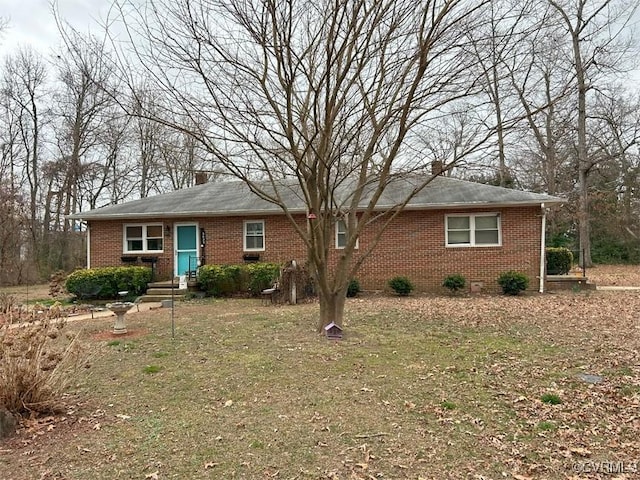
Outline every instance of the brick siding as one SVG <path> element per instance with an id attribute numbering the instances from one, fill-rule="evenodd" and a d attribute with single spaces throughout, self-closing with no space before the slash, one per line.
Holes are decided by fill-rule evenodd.
<path id="1" fill-rule="evenodd" d="M 498 290 L 496 279 L 501 272 L 513 269 L 524 273 L 530 277 L 530 289 L 537 289 L 539 272 L 541 215 L 540 207 L 513 207 L 487 210 L 439 210 L 405 211 L 399 215 L 382 235 L 376 249 L 364 262 L 357 276 L 364 289 L 384 289 L 388 280 L 395 275 L 407 275 L 419 291 L 440 290 L 443 279 L 450 274 L 463 274 L 469 282 L 483 282 L 485 292 Z M 303 243 L 285 217 L 275 216 L 213 217 L 175 220 L 176 223 L 196 222 L 206 233 L 206 245 L 203 253 L 207 264 L 230 264 L 243 262 L 243 230 L 245 220 L 265 220 L 265 251 L 259 253 L 260 261 L 283 262 L 293 259 L 303 263 L 306 259 L 306 251 Z M 499 213 L 501 218 L 502 245 L 498 247 L 463 247 L 449 248 L 445 246 L 445 215 L 457 213 L 480 213 L 484 212 Z M 136 223 L 133 221 L 91 221 L 90 225 L 91 233 L 91 267 L 122 265 L 123 247 L 123 223 Z M 164 253 L 150 254 L 158 257 L 157 272 L 159 278 L 170 278 L 173 267 L 174 220 L 160 219 L 145 219 L 143 223 L 161 223 L 171 231 L 164 237 Z M 359 240 L 359 252 L 363 252 L 373 239 L 382 221 L 378 221 L 365 230 Z M 335 250 L 332 236 L 332 260 L 336 260 L 341 250 Z M 304 226 L 305 218 L 301 215 L 297 220 Z"/>

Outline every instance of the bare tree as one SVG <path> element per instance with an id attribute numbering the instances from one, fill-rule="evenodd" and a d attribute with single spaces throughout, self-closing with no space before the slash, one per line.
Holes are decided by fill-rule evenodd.
<path id="1" fill-rule="evenodd" d="M 297 0 L 248 2 L 240 0 L 176 1 L 152 0 L 144 10 L 124 1 L 120 5 L 132 41 L 131 46 L 154 90 L 171 101 L 165 113 L 141 112 L 146 116 L 188 134 L 204 147 L 227 171 L 246 182 L 255 194 L 279 206 L 307 247 L 309 265 L 316 279 L 320 300 L 319 329 L 331 322 L 342 323 L 346 286 L 375 246 L 377 239 L 354 254 L 360 232 L 374 221 L 380 225 L 378 237 L 412 197 L 425 187 L 431 175 L 412 176 L 406 195 L 388 212 L 377 212 L 378 202 L 389 184 L 425 161 L 406 154 L 405 146 L 415 142 L 419 128 L 437 122 L 455 107 L 455 103 L 475 93 L 475 79 L 469 77 L 472 58 L 468 53 L 463 32 L 474 28 L 478 12 L 490 1 L 440 0 Z M 339 219 L 347 224 L 347 243 L 334 262 L 331 257 L 334 227 Z M 297 194 L 313 218 L 300 224 L 286 199 Z M 133 71 L 132 65 L 125 65 L 124 74 Z"/>
<path id="2" fill-rule="evenodd" d="M 29 49 L 21 49 L 15 54 L 7 58 L 4 66 L 3 97 L 5 104 L 5 109 L 10 116 L 12 123 L 9 142 L 5 146 L 8 150 L 12 164 L 12 169 L 17 163 L 24 172 L 24 177 L 28 186 L 28 202 L 30 241 L 38 259 L 37 250 L 39 244 L 41 230 L 39 212 L 41 185 L 41 159 L 40 155 L 44 114 L 41 109 L 45 92 L 46 70 L 44 61 L 37 53 Z"/>
<path id="3" fill-rule="evenodd" d="M 101 161 L 94 157 L 94 153 L 104 142 L 105 128 L 110 115 L 120 114 L 111 108 L 113 104 L 112 98 L 105 90 L 110 86 L 111 74 L 108 61 L 108 54 L 103 43 L 94 37 L 86 38 L 71 29 L 62 30 L 65 41 L 66 49 L 57 58 L 57 68 L 61 87 L 55 96 L 57 108 L 56 115 L 58 121 L 56 125 L 58 147 L 65 169 L 63 190 L 65 197 L 63 212 L 65 216 L 78 211 L 78 185 L 81 178 L 93 170 L 90 163 Z M 69 225 L 65 222 L 64 230 L 69 231 Z"/>
<path id="4" fill-rule="evenodd" d="M 28 218 L 26 205 L 12 187 L 8 187 L 5 181 L 0 180 L 0 266 L 0 285 L 9 284 L 17 284 L 24 280 L 22 276 L 24 269 L 28 266 L 24 260 L 26 256 L 25 243 L 25 234 L 28 230 Z"/>
<path id="5" fill-rule="evenodd" d="M 523 51 L 522 45 L 541 28 L 541 22 L 533 13 L 536 8 L 536 2 L 532 0 L 519 1 L 509 0 L 493 0 L 484 13 L 487 19 L 480 27 L 467 32 L 472 53 L 478 60 L 477 64 L 482 90 L 488 101 L 488 107 L 492 112 L 495 135 L 494 141 L 497 160 L 497 185 L 506 186 L 512 181 L 512 175 L 509 170 L 507 155 L 508 146 L 506 137 L 523 116 L 516 92 L 510 86 L 510 66 L 522 60 Z"/>
<path id="6" fill-rule="evenodd" d="M 573 111 L 568 103 L 573 87 L 573 75 L 566 61 L 565 51 L 566 42 L 556 33 L 557 27 L 548 9 L 538 4 L 534 10 L 539 28 L 531 31 L 518 42 L 515 54 L 508 58 L 500 60 L 508 75 L 510 87 L 516 97 L 521 109 L 521 120 L 514 125 L 518 149 L 512 167 L 519 182 L 536 191 L 543 191 L 552 195 L 572 195 L 574 173 L 571 169 L 571 147 Z M 552 237 L 567 227 L 558 221 L 559 210 L 553 210 L 548 216 L 548 231 Z"/>
<path id="7" fill-rule="evenodd" d="M 595 165 L 591 190 L 594 197 L 597 209 L 607 210 L 599 213 L 592 219 L 593 235 L 599 242 L 624 247 L 632 244 L 636 250 L 640 242 L 639 202 L 640 168 L 640 99 L 637 94 L 625 94 L 626 89 L 620 84 L 613 84 L 608 88 L 600 90 L 593 106 L 588 134 L 590 152 Z M 628 261 L 634 256 L 630 255 L 627 259 L 618 259 Z"/>
<path id="8" fill-rule="evenodd" d="M 104 121 L 101 130 L 100 140 L 97 151 L 92 155 L 94 160 L 88 163 L 86 175 L 79 179 L 79 203 L 84 207 L 88 201 L 89 208 L 96 208 L 101 205 L 120 202 L 131 197 L 136 182 L 130 173 L 133 166 L 130 159 L 132 146 L 131 118 L 127 115 L 116 105 L 112 105 L 103 113 Z"/>
<path id="9" fill-rule="evenodd" d="M 625 57 L 630 51 L 629 39 L 625 38 L 627 25 L 637 8 L 637 2 L 625 0 L 579 0 L 575 1 L 547 0 L 559 17 L 562 26 L 571 44 L 570 62 L 574 70 L 576 90 L 575 97 L 575 104 L 577 108 L 576 131 L 577 172 L 579 192 L 578 215 L 581 265 L 592 266 L 590 234 L 589 191 L 588 176 L 595 163 L 589 156 L 587 132 L 588 106 L 588 92 L 593 89 L 598 75 L 602 75 L 603 71 L 610 73 L 625 67 Z"/>

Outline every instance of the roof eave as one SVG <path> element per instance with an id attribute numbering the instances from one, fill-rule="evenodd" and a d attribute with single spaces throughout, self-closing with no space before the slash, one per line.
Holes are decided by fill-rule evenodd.
<path id="1" fill-rule="evenodd" d="M 81 213 L 67 216 L 67 218 L 74 220 L 90 221 L 95 220 L 123 220 L 146 219 L 166 219 L 185 218 L 208 217 L 246 216 L 273 215 L 278 215 L 283 214 L 283 210 L 255 210 L 251 211 L 241 210 L 236 211 L 212 212 L 202 211 L 167 213 L 161 213 L 155 212 L 134 214 L 136 213 L 128 213 L 85 215 Z M 293 214 L 299 214 L 306 213 L 306 210 L 300 209 L 289 209 L 288 211 Z"/>
<path id="2" fill-rule="evenodd" d="M 513 202 L 471 202 L 444 204 L 429 204 L 407 205 L 404 210 L 442 210 L 465 209 L 490 208 L 524 207 L 557 205 L 564 203 L 565 199 L 544 199 L 544 200 Z"/>

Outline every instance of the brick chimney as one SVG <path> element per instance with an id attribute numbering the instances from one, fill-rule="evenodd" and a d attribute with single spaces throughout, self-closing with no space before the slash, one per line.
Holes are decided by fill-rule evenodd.
<path id="1" fill-rule="evenodd" d="M 208 182 L 208 177 L 207 173 L 202 171 L 197 171 L 199 172 L 195 172 L 195 183 L 196 185 L 200 185 L 204 184 Z"/>
<path id="2" fill-rule="evenodd" d="M 436 160 L 431 162 L 431 174 L 435 176 L 441 175 L 443 172 L 443 162 L 439 160 Z"/>

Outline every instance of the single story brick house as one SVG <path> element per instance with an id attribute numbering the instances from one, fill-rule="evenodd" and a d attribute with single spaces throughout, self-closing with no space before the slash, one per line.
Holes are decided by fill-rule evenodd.
<path id="1" fill-rule="evenodd" d="M 390 278 L 397 275 L 407 275 L 420 291 L 439 290 L 446 275 L 463 274 L 468 283 L 488 291 L 497 290 L 497 276 L 507 270 L 518 270 L 529 276 L 532 289 L 544 290 L 545 211 L 548 207 L 562 203 L 563 199 L 547 195 L 515 190 L 438 176 L 413 198 L 383 234 L 375 250 L 363 263 L 357 278 L 364 289 L 383 289 Z M 235 264 L 252 261 L 285 262 L 293 259 L 305 263 L 306 249 L 279 207 L 259 198 L 240 180 L 198 184 L 190 188 L 79 213 L 70 217 L 87 223 L 87 267 L 148 264 L 153 266 L 159 279 L 195 271 L 199 264 Z M 381 212 L 398 203 L 409 187 L 391 184 L 377 204 Z M 308 221 L 308 213 L 292 186 L 285 202 L 301 224 Z M 336 221 L 334 255 L 339 254 L 344 237 L 344 222 Z M 376 228 L 375 222 L 364 230 L 358 241 L 361 249 L 372 237 Z"/>

